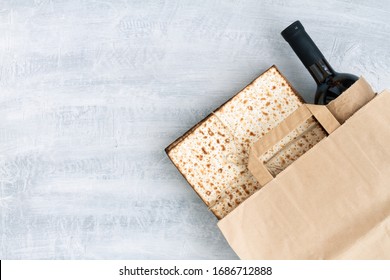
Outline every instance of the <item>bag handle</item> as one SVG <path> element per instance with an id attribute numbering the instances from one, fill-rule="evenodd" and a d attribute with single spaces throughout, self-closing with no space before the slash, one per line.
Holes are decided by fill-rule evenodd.
<path id="1" fill-rule="evenodd" d="M 260 184 L 263 186 L 274 178 L 260 159 L 260 156 L 270 149 L 301 124 L 313 116 L 329 135 L 330 134 L 341 125 L 325 105 L 318 105 L 306 104 L 302 105 L 277 126 L 270 131 L 259 140 L 254 143 L 250 151 L 248 163 L 248 168 Z"/>

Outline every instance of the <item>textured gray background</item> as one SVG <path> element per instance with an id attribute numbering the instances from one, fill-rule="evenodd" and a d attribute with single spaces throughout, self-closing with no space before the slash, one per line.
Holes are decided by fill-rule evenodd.
<path id="1" fill-rule="evenodd" d="M 165 147 L 274 63 L 309 102 L 316 85 L 280 34 L 280 30 L 299 18 L 335 69 L 365 76 L 377 91 L 390 86 L 390 1 L 286 1 L 282 0 L 266 1 L 113 1 L 61 0 L 11 1 L 1 0 L 0 5 L 0 253 L 0 259 L 237 259 L 216 226 L 217 221 L 169 161 L 163 151 Z"/>

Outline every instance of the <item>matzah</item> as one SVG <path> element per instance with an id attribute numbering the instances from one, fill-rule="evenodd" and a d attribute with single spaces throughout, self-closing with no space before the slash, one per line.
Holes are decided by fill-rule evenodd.
<path id="1" fill-rule="evenodd" d="M 223 218 L 243 201 L 261 187 L 247 168 L 247 161 L 251 145 L 266 133 L 278 124 L 299 107 L 303 103 L 302 99 L 289 84 L 287 80 L 282 76 L 276 67 L 272 66 L 250 84 L 169 146 L 166 151 L 171 160 L 193 188 L 219 220 Z"/>

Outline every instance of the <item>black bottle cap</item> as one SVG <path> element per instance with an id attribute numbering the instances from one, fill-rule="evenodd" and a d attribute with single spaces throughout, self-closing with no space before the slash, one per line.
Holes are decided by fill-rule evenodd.
<path id="1" fill-rule="evenodd" d="M 281 34 L 286 41 L 289 41 L 290 38 L 296 34 L 303 30 L 303 31 L 305 30 L 303 26 L 299 20 L 297 20 L 291 24 L 281 32 Z"/>
<path id="2" fill-rule="evenodd" d="M 308 70 L 311 71 L 310 68 L 312 65 L 317 63 L 324 58 L 324 57 L 318 48 L 306 32 L 303 26 L 300 21 L 295 21 L 282 31 L 281 34 L 285 40 L 289 43 L 292 48 L 297 55 Z"/>

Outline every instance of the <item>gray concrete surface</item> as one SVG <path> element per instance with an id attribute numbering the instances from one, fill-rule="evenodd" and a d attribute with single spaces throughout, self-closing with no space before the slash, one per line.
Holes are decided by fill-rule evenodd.
<path id="1" fill-rule="evenodd" d="M 280 35 L 280 30 L 299 18 L 335 69 L 365 76 L 378 91 L 390 86 L 390 1 L 283 1 L 233 1 L 180 1 L 60 0 L 12 1 L 2 0 L 0 7 L 0 259 L 237 259 L 217 228 L 216 220 L 169 161 L 163 151 L 165 147 L 274 63 L 308 101 L 312 101 L 315 84 L 298 59 Z"/>

